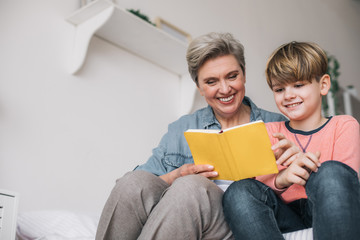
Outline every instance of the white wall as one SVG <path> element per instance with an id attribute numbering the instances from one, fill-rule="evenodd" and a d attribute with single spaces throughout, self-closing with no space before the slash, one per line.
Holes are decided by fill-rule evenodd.
<path id="1" fill-rule="evenodd" d="M 97 38 L 92 39 L 86 62 L 82 70 L 75 76 L 69 75 L 67 68 L 75 29 L 63 19 L 75 11 L 78 4 L 73 1 L 13 1 L 1 2 L 0 9 L 1 22 L 0 91 L 0 188 L 10 189 L 21 194 L 20 211 L 43 209 L 68 209 L 99 213 L 116 179 L 148 158 L 167 128 L 167 123 L 176 120 L 180 103 L 178 89 L 180 85 L 178 77 L 152 64 Z"/>
<path id="2" fill-rule="evenodd" d="M 176 76 L 148 62 L 97 38 L 92 39 L 86 61 L 81 71 L 73 77 L 67 71 L 74 31 L 73 27 L 64 20 L 78 8 L 80 1 L 72 0 L 0 0 L 0 187 L 21 193 L 20 211 L 47 209 L 66 209 L 99 214 L 116 178 L 145 161 L 166 131 L 167 124 L 178 117 L 179 99 L 179 82 Z M 276 110 L 271 93 L 267 88 L 263 71 L 267 56 L 280 44 L 293 40 L 315 41 L 340 60 L 341 68 L 340 85 L 354 84 L 360 91 L 359 69 L 360 56 L 359 1 L 349 0 L 305 0 L 301 1 L 289 0 L 227 0 L 223 1 L 209 0 L 184 0 L 180 1 L 158 0 L 117 0 L 118 4 L 128 8 L 139 9 L 152 18 L 159 16 L 190 33 L 194 37 L 212 31 L 229 31 L 242 41 L 246 49 L 247 71 L 247 94 L 253 98 L 258 105 L 271 110 Z M 205 103 L 197 96 L 196 108 Z"/>
<path id="3" fill-rule="evenodd" d="M 341 73 L 339 80 L 341 86 L 354 85 L 358 90 L 360 100 L 360 30 L 359 26 L 360 20 L 360 0 L 300 0 L 226 0 L 222 1 L 214 0 L 185 0 L 179 1 L 153 0 L 149 1 L 143 0 L 115 0 L 121 5 L 127 8 L 139 9 L 149 15 L 151 19 L 160 16 L 175 25 L 185 30 L 195 37 L 212 31 L 231 32 L 244 44 L 247 68 L 247 94 L 254 99 L 257 104 L 264 108 L 276 111 L 276 107 L 272 100 L 272 94 L 266 85 L 264 71 L 267 58 L 273 50 L 282 44 L 291 41 L 313 41 L 318 43 L 330 54 L 335 55 L 339 60 Z"/>

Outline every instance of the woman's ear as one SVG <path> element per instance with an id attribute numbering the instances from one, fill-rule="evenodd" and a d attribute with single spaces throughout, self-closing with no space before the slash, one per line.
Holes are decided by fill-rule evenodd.
<path id="1" fill-rule="evenodd" d="M 197 89 L 202 97 L 203 96 L 204 96 L 203 90 L 197 85 Z"/>
<path id="2" fill-rule="evenodd" d="M 323 96 L 327 95 L 328 91 L 330 90 L 331 84 L 330 76 L 328 74 L 324 74 L 320 80 L 319 82 L 320 86 L 320 94 Z"/>

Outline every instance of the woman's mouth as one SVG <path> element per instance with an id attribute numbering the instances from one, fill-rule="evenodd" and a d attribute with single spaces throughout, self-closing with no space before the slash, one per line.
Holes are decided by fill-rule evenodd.
<path id="1" fill-rule="evenodd" d="M 231 95 L 231 96 L 224 98 L 217 98 L 222 102 L 227 102 L 231 101 L 234 97 L 234 95 Z"/>

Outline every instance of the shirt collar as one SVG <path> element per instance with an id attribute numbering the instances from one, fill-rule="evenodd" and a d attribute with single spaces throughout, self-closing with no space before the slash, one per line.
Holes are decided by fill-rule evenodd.
<path id="1" fill-rule="evenodd" d="M 249 106 L 250 106 L 251 110 L 250 117 L 250 122 L 261 120 L 262 120 L 261 112 L 260 110 L 253 102 L 250 98 L 245 96 L 243 100 L 243 103 Z"/>

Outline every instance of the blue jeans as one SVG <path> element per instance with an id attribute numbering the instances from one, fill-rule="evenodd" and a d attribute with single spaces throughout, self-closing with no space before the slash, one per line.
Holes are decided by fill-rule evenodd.
<path id="1" fill-rule="evenodd" d="M 277 196 L 273 190 L 266 185 L 254 179 L 246 179 L 235 182 L 229 186 L 223 197 L 223 208 L 226 219 L 236 239 L 284 239 L 282 233 L 304 229 L 312 226 L 314 239 L 338 240 L 343 239 L 360 239 L 360 186 L 357 174 L 352 168 L 338 161 L 328 161 L 323 163 L 316 173 L 314 171 L 310 176 L 305 187 L 308 199 L 302 199 L 286 204 Z"/>

